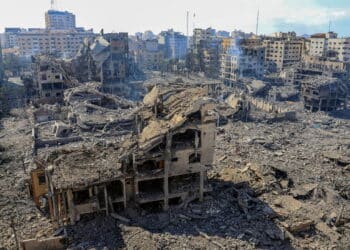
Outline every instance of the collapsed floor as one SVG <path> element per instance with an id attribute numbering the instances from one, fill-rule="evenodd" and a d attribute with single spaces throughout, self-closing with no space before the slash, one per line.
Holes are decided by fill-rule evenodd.
<path id="1" fill-rule="evenodd" d="M 104 214 L 82 217 L 80 222 L 66 229 L 69 249 L 88 248 L 139 248 L 143 249 L 204 248 L 216 249 L 229 248 L 249 249 L 260 248 L 290 249 L 297 248 L 349 248 L 350 236 L 350 209 L 349 196 L 350 170 L 349 166 L 350 120 L 332 117 L 323 113 L 310 114 L 303 111 L 302 104 L 297 102 L 298 122 L 283 121 L 276 123 L 267 120 L 264 112 L 253 112 L 247 122 L 236 122 L 217 129 L 216 158 L 214 167 L 209 173 L 209 182 L 214 190 L 204 197 L 204 203 L 185 201 L 165 212 L 154 213 L 158 206 L 145 207 L 140 214 L 130 209 L 118 219 L 112 219 Z M 25 179 L 28 174 L 25 168 L 26 164 L 23 160 L 31 147 L 31 130 L 27 115 L 21 111 L 8 118 L 2 119 L 2 127 L 0 134 L 2 147 L 0 172 L 1 188 L 0 208 L 1 216 L 0 223 L 1 247 L 14 248 L 17 240 L 36 237 L 40 239 L 55 235 L 55 230 L 51 222 L 36 209 L 34 204 L 26 194 Z M 57 230 L 57 235 L 64 230 Z"/>

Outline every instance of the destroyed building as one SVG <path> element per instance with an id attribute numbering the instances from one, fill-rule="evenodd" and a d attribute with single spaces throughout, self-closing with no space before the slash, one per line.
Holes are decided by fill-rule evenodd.
<path id="1" fill-rule="evenodd" d="M 34 58 L 34 80 L 36 87 L 36 91 L 38 99 L 42 102 L 46 103 L 50 103 L 61 102 L 63 99 L 64 90 L 73 85 L 73 81 L 71 78 L 71 72 L 69 72 L 69 69 L 65 62 L 48 56 L 38 56 Z"/>
<path id="2" fill-rule="evenodd" d="M 220 77 L 225 84 L 231 84 L 241 78 L 245 77 L 249 77 L 262 78 L 264 74 L 265 48 L 261 46 L 248 46 L 242 45 L 242 47 L 239 43 L 235 45 L 232 45 L 228 50 L 221 55 L 220 66 Z"/>
<path id="3" fill-rule="evenodd" d="M 81 86 L 66 91 L 65 96 L 67 107 L 67 115 L 64 121 L 51 120 L 38 123 L 33 131 L 35 158 L 30 181 L 31 192 L 38 207 L 48 210 L 52 219 L 60 224 L 70 223 L 74 224 L 82 215 L 97 212 L 104 212 L 108 214 L 130 207 L 161 207 L 167 211 L 170 204 L 175 204 L 183 200 L 196 198 L 203 199 L 203 193 L 210 190 L 206 180 L 206 171 L 212 166 L 215 143 L 215 123 L 218 117 L 214 111 L 215 102 L 207 97 L 207 90 L 203 88 L 166 88 L 154 87 L 150 93 L 146 95 L 142 107 L 136 108 L 126 101 L 102 93 L 92 87 Z M 41 111 L 42 121 L 45 117 Z"/>
<path id="4" fill-rule="evenodd" d="M 301 94 L 304 105 L 305 108 L 311 111 L 332 111 L 346 108 L 347 91 L 347 86 L 339 79 L 321 76 L 315 76 L 307 78 L 302 81 L 301 90 Z"/>
<path id="5" fill-rule="evenodd" d="M 348 80 L 350 73 L 350 64 L 347 62 L 343 62 L 324 57 L 320 57 L 304 55 L 301 62 L 283 71 L 282 74 L 285 83 L 290 85 L 301 86 L 303 80 L 309 77 L 318 76 L 322 76 L 341 79 L 341 80 L 346 82 Z"/>
<path id="6" fill-rule="evenodd" d="M 102 34 L 94 39 L 92 40 L 85 40 L 83 45 L 79 51 L 77 56 L 73 61 L 73 65 L 74 71 L 77 76 L 78 80 L 84 82 L 92 80 L 97 80 L 105 84 L 120 82 L 124 81 L 129 76 L 129 58 L 128 37 L 128 33 L 110 33 L 108 34 Z"/>

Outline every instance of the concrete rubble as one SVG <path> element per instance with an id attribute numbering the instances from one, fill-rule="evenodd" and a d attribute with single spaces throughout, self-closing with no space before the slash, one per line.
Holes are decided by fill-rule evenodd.
<path id="1" fill-rule="evenodd" d="M 144 84 L 149 91 L 140 104 L 114 95 L 102 93 L 100 85 L 93 82 L 65 90 L 63 105 L 43 105 L 26 109 L 13 110 L 11 115 L 1 120 L 0 211 L 0 247 L 11 250 L 21 243 L 31 249 L 54 244 L 58 250 L 62 241 L 66 249 L 177 249 L 181 248 L 218 249 L 316 249 L 349 248 L 350 236 L 350 153 L 350 123 L 345 111 L 312 113 L 305 110 L 302 102 L 272 102 L 210 82 L 206 82 L 196 77 L 188 78 L 155 76 Z M 277 119 L 282 113 L 284 118 Z"/>

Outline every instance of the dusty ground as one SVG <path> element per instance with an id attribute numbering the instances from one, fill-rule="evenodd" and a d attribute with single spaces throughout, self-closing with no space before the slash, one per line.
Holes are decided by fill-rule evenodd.
<path id="1" fill-rule="evenodd" d="M 321 113 L 313 114 L 305 113 L 299 109 L 298 121 L 270 123 L 261 112 L 253 113 L 251 121 L 231 123 L 218 129 L 215 165 L 208 175 L 214 192 L 208 194 L 203 203 L 193 202 L 174 207 L 167 213 L 144 213 L 127 224 L 99 214 L 96 218 L 83 218 L 76 226 L 67 228 L 70 249 L 108 248 L 143 249 L 274 249 L 315 249 L 350 248 L 350 166 L 346 161 L 350 155 L 350 120 L 337 118 Z M 31 135 L 31 128 L 25 112 L 19 110 L 1 121 L 0 139 L 1 149 L 0 182 L 0 248 L 14 249 L 16 245 L 16 235 L 18 240 L 36 237 L 40 238 L 52 235 L 54 230 L 49 220 L 37 210 L 27 195 L 24 181 L 27 176 L 24 159 L 30 155 Z"/>

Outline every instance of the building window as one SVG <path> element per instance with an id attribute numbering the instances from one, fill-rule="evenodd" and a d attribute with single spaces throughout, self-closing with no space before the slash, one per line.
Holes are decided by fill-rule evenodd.
<path id="1" fill-rule="evenodd" d="M 38 177 L 39 185 L 43 185 L 46 184 L 46 179 L 45 174 L 42 174 L 38 175 Z"/>
<path id="2" fill-rule="evenodd" d="M 195 154 L 191 154 L 189 157 L 189 163 L 196 163 L 200 162 L 201 158 L 201 155 L 197 153 L 193 153 Z"/>

